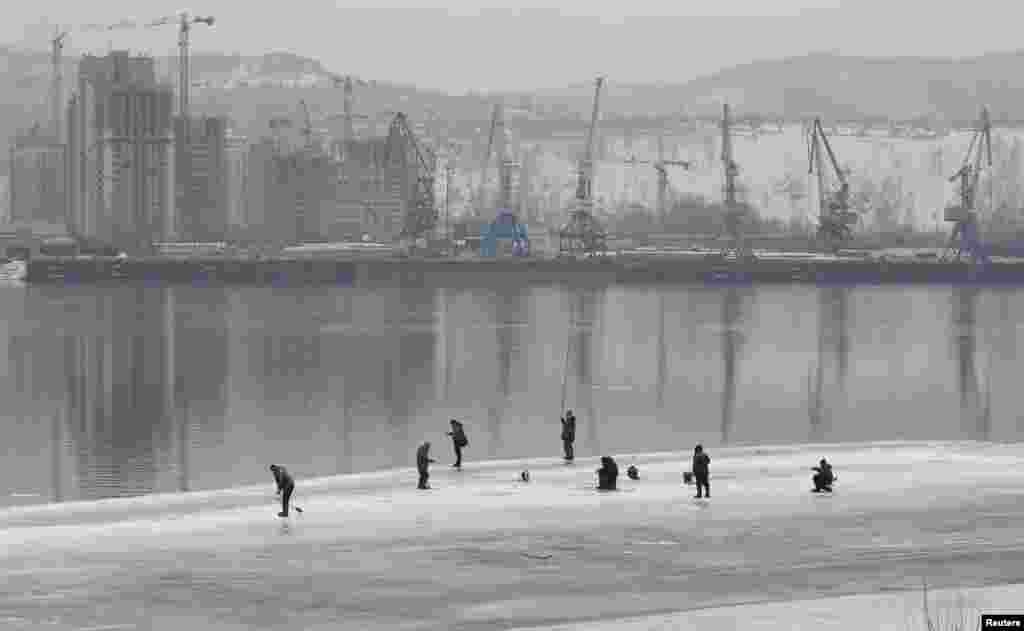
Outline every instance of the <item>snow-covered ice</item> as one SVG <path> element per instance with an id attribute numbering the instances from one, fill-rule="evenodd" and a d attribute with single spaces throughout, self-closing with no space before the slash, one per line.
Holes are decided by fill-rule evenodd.
<path id="1" fill-rule="evenodd" d="M 759 605 L 762 618 L 795 611 L 814 621 L 815 611 L 866 610 L 881 616 L 880 595 L 841 600 L 823 609 L 824 598 L 919 589 L 923 578 L 934 588 L 968 588 L 1024 582 L 1024 446 L 964 442 L 892 443 L 723 448 L 712 452 L 712 501 L 696 503 L 680 479 L 690 453 L 614 454 L 622 471 L 636 463 L 641 480 L 620 477 L 619 492 L 594 491 L 596 458 L 567 465 L 553 458 L 465 464 L 463 472 L 433 466 L 430 491 L 415 490 L 416 473 L 411 469 L 299 481 L 294 500 L 305 511 L 282 521 L 269 472 L 266 486 L 0 509 L 0 626 L 11 629 L 45 627 L 58 630 L 121 625 L 125 628 L 374 629 L 488 629 L 542 626 L 570 629 L 613 628 L 746 628 L 735 621 L 754 612 L 747 603 L 801 600 L 811 604 Z M 833 462 L 840 479 L 832 496 L 810 494 L 810 469 L 822 455 Z M 529 484 L 517 479 L 525 467 L 532 473 Z M 852 614 L 832 621 L 860 623 Z"/>

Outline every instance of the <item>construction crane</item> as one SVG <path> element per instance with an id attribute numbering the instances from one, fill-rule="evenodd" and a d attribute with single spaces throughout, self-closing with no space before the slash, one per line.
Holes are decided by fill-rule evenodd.
<path id="1" fill-rule="evenodd" d="M 212 27 L 215 18 L 194 16 L 186 11 L 182 11 L 177 14 L 162 17 L 143 25 L 148 28 L 177 23 L 179 35 L 179 86 L 179 115 L 183 122 L 184 139 L 187 147 L 189 130 L 190 104 L 190 63 L 189 50 L 192 25 L 197 24 L 205 24 Z"/>
<path id="2" fill-rule="evenodd" d="M 657 199 L 657 211 L 661 228 L 665 229 L 668 208 L 667 202 L 669 183 L 667 166 L 678 166 L 690 171 L 693 162 L 677 160 L 664 160 L 664 153 L 663 138 L 659 134 L 658 141 L 658 159 L 654 161 L 648 160 L 637 160 L 634 155 L 626 163 L 631 165 L 646 164 L 652 165 L 656 172 L 658 180 Z"/>
<path id="3" fill-rule="evenodd" d="M 606 252 L 606 233 L 596 220 L 593 211 L 594 144 L 597 125 L 600 113 L 600 95 L 605 77 L 598 77 L 595 81 L 595 89 L 592 114 L 586 142 L 579 164 L 574 207 L 567 222 L 560 231 L 559 255 L 575 256 L 580 254 L 591 256 Z"/>
<path id="4" fill-rule="evenodd" d="M 411 152 L 416 166 L 416 184 L 414 188 L 410 208 L 406 214 L 402 232 L 403 236 L 415 239 L 420 237 L 434 228 L 438 217 L 435 201 L 435 187 L 436 157 L 431 151 L 425 151 L 417 140 L 405 114 L 400 112 L 395 115 L 389 127 L 383 164 L 402 166 L 408 166 L 407 161 Z"/>
<path id="5" fill-rule="evenodd" d="M 974 263 L 989 261 L 978 238 L 977 203 L 978 185 L 982 169 L 986 166 L 992 167 L 991 126 L 987 108 L 982 108 L 979 124 L 971 140 L 960 169 L 949 178 L 949 182 L 958 182 L 959 205 L 945 207 L 944 220 L 955 224 L 942 259 L 946 260 L 951 252 L 955 261 L 959 261 L 964 252 L 969 253 Z"/>
<path id="6" fill-rule="evenodd" d="M 816 175 L 818 192 L 818 224 L 817 235 L 827 249 L 835 252 L 844 244 L 849 242 L 852 238 L 851 226 L 856 225 L 860 215 L 850 210 L 850 189 L 846 174 L 840 167 L 819 118 L 815 118 L 807 130 L 808 157 L 809 161 L 808 174 Z M 838 181 L 838 188 L 829 192 L 826 182 L 826 167 L 824 163 L 823 150 L 827 154 L 830 168 Z"/>

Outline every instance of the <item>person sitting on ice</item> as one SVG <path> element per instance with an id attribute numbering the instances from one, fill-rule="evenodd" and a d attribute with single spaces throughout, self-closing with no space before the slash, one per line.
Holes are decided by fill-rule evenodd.
<path id="1" fill-rule="evenodd" d="M 814 484 L 814 492 L 832 492 L 832 486 L 836 478 L 832 470 L 832 466 L 822 457 L 818 467 L 813 467 L 812 470 L 816 472 L 812 479 Z"/>
<path id="2" fill-rule="evenodd" d="M 277 487 L 277 493 L 281 494 L 282 510 L 278 515 L 280 517 L 287 517 L 289 513 L 289 504 L 290 498 L 294 490 L 294 480 L 284 466 L 272 464 L 268 467 L 274 476 Z"/>
<path id="3" fill-rule="evenodd" d="M 632 480 L 637 480 L 639 479 L 637 466 L 631 464 L 627 469 L 627 476 Z"/>
<path id="4" fill-rule="evenodd" d="M 614 459 L 608 456 L 604 456 L 600 458 L 602 466 L 596 472 L 598 476 L 598 490 L 616 490 L 617 486 L 618 467 Z"/>

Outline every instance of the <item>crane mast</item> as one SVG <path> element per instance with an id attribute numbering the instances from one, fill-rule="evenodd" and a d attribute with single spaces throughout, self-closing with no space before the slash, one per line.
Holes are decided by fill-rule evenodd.
<path id="1" fill-rule="evenodd" d="M 570 214 L 569 220 L 559 232 L 559 256 L 592 256 L 606 251 L 606 234 L 593 215 L 593 206 L 594 146 L 597 125 L 600 113 L 600 95 L 604 80 L 603 76 L 595 79 L 595 89 L 592 113 L 585 146 L 579 164 L 574 207 Z"/>
<path id="2" fill-rule="evenodd" d="M 985 254 L 978 238 L 977 205 L 978 186 L 982 169 L 992 166 L 991 125 L 987 108 L 982 108 L 978 128 L 972 138 L 960 169 L 949 178 L 949 182 L 958 182 L 959 205 L 947 207 L 944 214 L 945 221 L 955 224 L 943 257 L 945 259 L 952 252 L 955 260 L 959 260 L 965 251 L 970 254 L 974 262 L 988 262 L 988 258 Z"/>
<path id="3" fill-rule="evenodd" d="M 483 206 L 486 205 L 486 185 L 488 177 L 490 162 L 490 158 L 492 153 L 498 121 L 500 114 L 500 105 L 496 104 L 493 108 L 491 117 L 487 147 L 482 160 L 480 180 L 475 211 L 478 217 L 482 214 Z"/>
<path id="4" fill-rule="evenodd" d="M 734 252 L 738 260 L 750 256 L 745 243 L 742 223 L 747 210 L 737 203 L 737 180 L 739 173 L 739 168 L 734 159 L 730 117 L 730 107 L 726 102 L 723 106 L 723 113 L 721 121 L 721 141 L 722 145 L 721 158 L 724 175 L 724 193 L 726 230 L 730 242 L 721 251 L 722 257 L 727 257 L 730 252 Z"/>

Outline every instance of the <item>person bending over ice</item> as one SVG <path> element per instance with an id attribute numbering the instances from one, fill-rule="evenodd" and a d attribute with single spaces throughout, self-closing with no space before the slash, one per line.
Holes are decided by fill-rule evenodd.
<path id="1" fill-rule="evenodd" d="M 288 472 L 285 467 L 273 464 L 268 467 L 274 476 L 277 487 L 277 493 L 281 495 L 282 507 L 282 511 L 277 515 L 280 517 L 287 517 L 289 513 L 289 502 L 294 489 L 294 480 Z"/>
<path id="2" fill-rule="evenodd" d="M 617 486 L 618 467 L 614 459 L 608 456 L 605 456 L 600 458 L 602 466 L 596 472 L 598 476 L 598 490 L 616 490 Z"/>
<path id="3" fill-rule="evenodd" d="M 823 457 L 820 462 L 818 467 L 813 467 L 812 470 L 816 472 L 812 479 L 814 486 L 814 492 L 832 492 L 832 486 L 836 479 L 831 466 Z"/>

